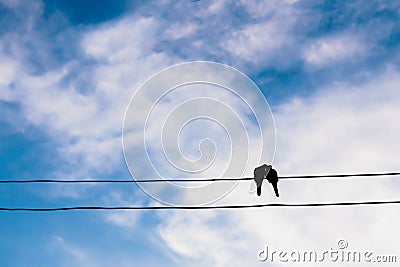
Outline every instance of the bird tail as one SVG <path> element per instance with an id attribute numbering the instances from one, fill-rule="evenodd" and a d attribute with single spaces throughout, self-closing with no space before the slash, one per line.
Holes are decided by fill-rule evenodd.
<path id="1" fill-rule="evenodd" d="M 260 196 L 261 194 L 261 185 L 257 187 L 257 195 Z"/>
<path id="2" fill-rule="evenodd" d="M 273 186 L 275 193 L 276 197 L 280 197 L 279 196 L 278 186 L 277 183 L 274 183 Z"/>

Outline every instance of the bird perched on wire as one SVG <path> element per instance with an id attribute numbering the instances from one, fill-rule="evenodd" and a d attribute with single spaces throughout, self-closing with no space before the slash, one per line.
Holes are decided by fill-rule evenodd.
<path id="1" fill-rule="evenodd" d="M 278 175 L 276 170 L 271 167 L 273 166 L 264 164 L 263 165 L 258 167 L 254 169 L 254 178 L 257 188 L 257 195 L 260 196 L 261 194 L 261 190 L 262 184 L 264 179 L 267 179 L 270 184 L 272 185 L 276 196 L 279 197 L 279 193 L 277 185 L 279 180 Z"/>

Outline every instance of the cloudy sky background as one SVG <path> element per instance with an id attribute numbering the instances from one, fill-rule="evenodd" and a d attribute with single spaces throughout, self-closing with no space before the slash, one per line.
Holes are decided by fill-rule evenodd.
<path id="1" fill-rule="evenodd" d="M 399 171 L 400 127 L 397 122 L 400 112 L 399 76 L 400 4 L 396 1 L 198 1 L 105 1 L 95 4 L 90 1 L 36 1 L 0 0 L 0 168 L 0 179 L 59 178 L 73 179 L 88 178 L 130 178 L 122 153 L 121 133 L 124 113 L 134 91 L 150 76 L 171 65 L 194 60 L 207 60 L 228 64 L 247 74 L 260 88 L 270 104 L 276 123 L 277 147 L 274 164 L 281 175 L 395 171 Z M 258 261 L 257 254 L 266 245 L 277 250 L 314 249 L 320 251 L 335 247 L 339 239 L 347 240 L 351 249 L 370 250 L 383 255 L 392 255 L 399 251 L 400 237 L 396 234 L 400 218 L 397 206 L 298 209 L 262 209 L 231 211 L 147 211 L 32 213 L 0 213 L 0 266 L 235 266 L 279 266 L 279 264 Z M 135 185 L 0 185 L 0 206 L 149 205 L 154 202 Z M 280 182 L 281 202 L 318 202 L 398 199 L 400 184 L 394 178 L 381 178 Z M 241 183 L 226 197 L 216 204 L 267 202 L 277 202 L 267 187 L 261 199 L 248 194 L 249 183 Z"/>

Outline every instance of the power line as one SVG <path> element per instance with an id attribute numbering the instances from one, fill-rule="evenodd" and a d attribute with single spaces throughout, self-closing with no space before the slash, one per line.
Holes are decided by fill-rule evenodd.
<path id="1" fill-rule="evenodd" d="M 19 180 L 0 180 L 0 184 L 3 183 L 140 183 L 163 182 L 202 182 L 225 181 L 240 181 L 253 180 L 253 177 L 240 177 L 238 178 L 225 178 L 187 179 L 139 179 L 135 180 L 133 179 L 127 180 L 105 179 L 92 179 L 72 180 L 50 179 L 41 179 Z M 312 175 L 279 176 L 279 179 L 289 180 L 290 179 L 318 179 L 327 178 L 362 177 L 390 176 L 400 175 L 400 172 L 386 172 L 384 173 L 369 173 L 347 174 L 334 174 Z"/>
<path id="2" fill-rule="evenodd" d="M 323 203 L 301 203 L 297 204 L 287 203 L 269 203 L 265 204 L 243 205 L 234 205 L 212 206 L 127 206 L 113 207 L 91 206 L 62 207 L 50 208 L 23 208 L 19 207 L 15 208 L 0 207 L 0 211 L 13 211 L 42 212 L 71 211 L 74 210 L 197 210 L 220 209 L 242 209 L 253 208 L 276 207 L 313 207 L 354 206 L 379 205 L 400 204 L 400 200 L 394 200 L 392 201 L 378 201 L 356 202 L 345 202 Z"/>

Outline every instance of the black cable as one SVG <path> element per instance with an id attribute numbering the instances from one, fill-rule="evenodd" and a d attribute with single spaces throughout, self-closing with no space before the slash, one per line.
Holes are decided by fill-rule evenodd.
<path id="1" fill-rule="evenodd" d="M 312 178 L 316 179 L 323 178 L 334 178 L 353 177 L 366 177 L 385 176 L 391 176 L 400 175 L 400 172 L 387 172 L 385 173 L 369 173 L 349 174 L 337 174 L 317 175 L 313 175 L 293 176 L 283 176 L 278 178 L 281 179 L 295 179 Z"/>
<path id="2" fill-rule="evenodd" d="M 130 206 L 112 207 L 90 206 L 65 207 L 49 208 L 12 208 L 0 207 L 0 211 L 19 211 L 42 212 L 67 211 L 76 210 L 179 210 L 183 209 L 187 210 L 191 210 L 222 209 L 239 209 L 252 208 L 275 207 L 315 207 L 338 206 L 350 206 L 373 205 L 400 204 L 400 200 L 394 200 L 392 201 L 378 201 L 356 202 L 346 202 L 324 203 L 302 203 L 298 204 L 282 203 L 255 204 L 253 205 L 235 205 L 213 206 L 149 206 L 145 207 L 141 206 Z"/>
<path id="3" fill-rule="evenodd" d="M 202 182 L 225 181 L 238 181 L 253 180 L 253 177 L 242 177 L 238 178 L 217 178 L 195 179 L 140 179 L 136 180 L 132 179 L 128 180 L 117 180 L 113 179 L 109 180 L 104 179 L 100 180 L 91 179 L 75 180 L 44 179 L 18 180 L 0 180 L 0 184 L 3 183 L 136 183 L 165 182 Z M 387 176 L 391 176 L 400 175 L 400 172 L 387 172 L 385 173 L 370 173 L 348 174 L 334 174 L 312 175 L 280 176 L 279 179 L 304 179 L 308 178 L 310 179 L 333 178 L 356 177 L 364 177 Z"/>

